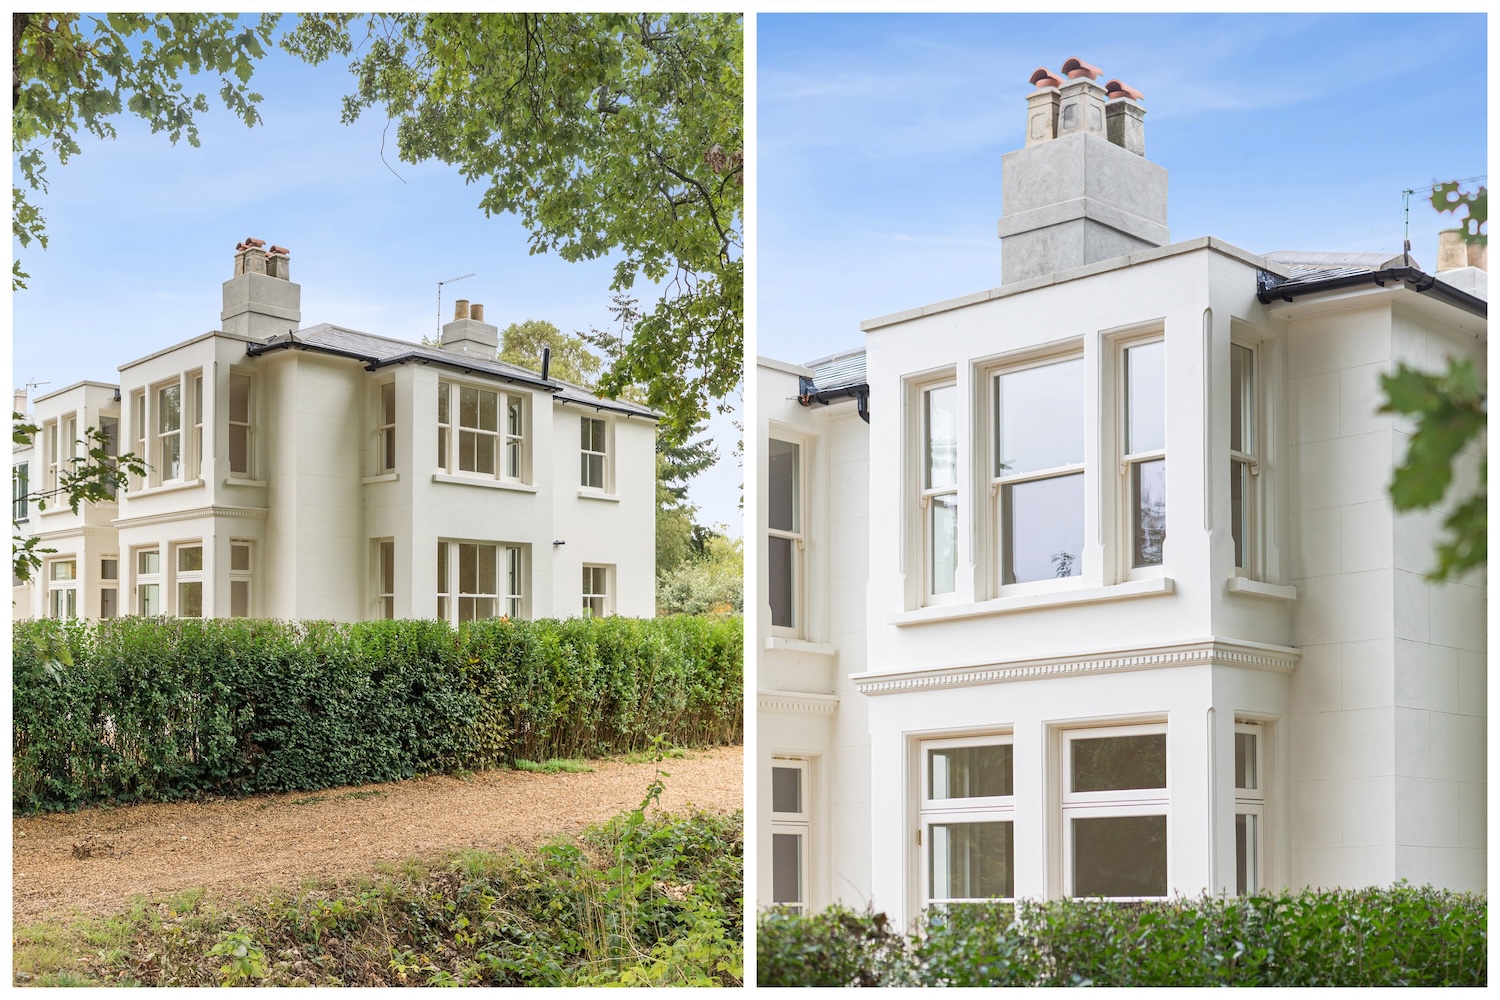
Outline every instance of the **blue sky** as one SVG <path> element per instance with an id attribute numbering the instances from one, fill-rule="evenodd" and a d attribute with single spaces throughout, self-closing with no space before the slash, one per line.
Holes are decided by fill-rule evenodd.
<path id="1" fill-rule="evenodd" d="M 1257 254 L 1286 249 L 1400 253 L 1403 234 L 1402 190 L 1486 173 L 1486 21 L 1483 15 L 762 15 L 758 20 L 757 249 L 759 267 L 757 353 L 798 362 L 863 344 L 860 320 L 999 285 L 1000 156 L 1021 146 L 1030 72 L 1077 56 L 1144 93 L 1147 157 L 1169 170 L 1169 225 L 1173 242 L 1211 234 Z M 1435 265 L 1437 231 L 1455 224 L 1417 196 L 1410 207 L 1413 257 L 1429 270 Z"/>
<path id="2" fill-rule="evenodd" d="M 454 297 L 484 303 L 487 320 L 501 327 L 530 318 L 549 320 L 565 332 L 610 325 L 610 261 L 568 263 L 551 254 L 529 255 L 526 231 L 513 216 L 487 218 L 477 206 L 484 189 L 465 185 L 455 169 L 435 162 L 413 165 L 398 161 L 392 128 L 381 159 L 383 120 L 377 113 L 346 127 L 339 122 L 340 99 L 353 85 L 341 58 L 314 69 L 277 51 L 257 66 L 251 86 L 263 95 L 263 124 L 250 130 L 217 105 L 215 77 L 187 85 L 208 94 L 216 110 L 200 117 L 202 148 L 172 144 L 129 116 L 119 117 L 117 140 L 81 142 L 83 153 L 49 171 L 50 192 L 32 198 L 45 213 L 51 246 L 18 248 L 30 287 L 12 297 L 14 386 L 45 381 L 33 396 L 85 379 L 115 382 L 117 365 L 219 326 L 222 282 L 230 277 L 235 243 L 252 236 L 290 249 L 292 279 L 301 285 L 303 326 L 326 322 L 408 340 L 437 334 L 437 281 L 473 272 L 476 276 L 444 288 L 444 319 L 451 319 Z M 723 415 L 709 427 L 722 459 L 691 486 L 702 524 L 724 523 L 740 536 L 741 468 L 732 451 L 740 434 Z M 638 287 L 639 297 L 649 302 L 653 290 Z"/>

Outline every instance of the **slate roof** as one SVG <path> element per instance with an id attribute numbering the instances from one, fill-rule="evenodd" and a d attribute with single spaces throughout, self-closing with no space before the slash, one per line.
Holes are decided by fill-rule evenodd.
<path id="1" fill-rule="evenodd" d="M 806 363 L 802 366 L 813 371 L 813 389 L 818 393 L 841 390 L 867 384 L 866 373 L 866 355 L 863 348 L 844 352 Z"/>

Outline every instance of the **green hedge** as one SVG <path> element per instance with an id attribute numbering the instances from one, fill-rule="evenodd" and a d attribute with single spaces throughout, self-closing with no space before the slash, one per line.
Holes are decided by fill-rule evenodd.
<path id="1" fill-rule="evenodd" d="M 613 618 L 531 621 L 488 620 L 453 628 L 434 620 L 356 623 L 121 618 L 103 622 L 19 620 L 13 628 L 13 809 L 20 813 L 73 808 L 91 803 L 172 800 L 201 795 L 300 790 L 400 779 L 418 774 L 492 767 L 517 758 L 592 757 L 644 749 L 658 733 L 679 745 L 706 747 L 742 739 L 742 628 L 738 618 Z"/>
<path id="2" fill-rule="evenodd" d="M 1289 893 L 1271 896 L 1136 903 L 1071 900 L 1016 904 L 966 904 L 930 916 L 909 942 L 887 930 L 884 916 L 835 908 L 806 917 L 772 911 L 761 915 L 757 943 L 759 985 L 1095 986 L 1484 986 L 1487 978 L 1486 897 L 1401 885 L 1389 888 Z"/>

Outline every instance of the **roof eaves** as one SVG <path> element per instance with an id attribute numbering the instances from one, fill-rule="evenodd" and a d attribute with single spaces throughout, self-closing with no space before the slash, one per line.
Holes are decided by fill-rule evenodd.
<path id="1" fill-rule="evenodd" d="M 1291 302 L 1294 298 L 1369 284 L 1384 287 L 1387 282 L 1402 282 L 1414 292 L 1427 293 L 1469 313 L 1487 319 L 1487 300 L 1454 287 L 1413 267 L 1401 266 L 1381 270 L 1350 273 L 1337 273 L 1332 276 L 1284 280 L 1267 271 L 1257 273 L 1257 297 L 1262 303 L 1269 304 L 1277 300 Z"/>

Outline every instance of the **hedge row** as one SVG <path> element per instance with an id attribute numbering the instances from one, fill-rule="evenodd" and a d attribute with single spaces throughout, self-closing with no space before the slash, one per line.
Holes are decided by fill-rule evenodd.
<path id="1" fill-rule="evenodd" d="M 13 628 L 13 807 L 16 813 L 68 809 L 91 803 L 174 800 L 193 796 L 315 789 L 557 757 L 592 757 L 644 749 L 658 733 L 679 745 L 706 747 L 742 739 L 742 630 L 739 618 L 673 618 L 642 620 L 616 618 L 528 621 L 488 620 L 452 628 L 436 620 L 356 623 L 121 618 L 102 622 L 19 620 Z"/>
<path id="2" fill-rule="evenodd" d="M 909 940 L 888 926 L 885 916 L 834 908 L 809 916 L 770 911 L 761 915 L 757 939 L 758 981 L 761 986 L 913 985 L 932 986 L 1484 986 L 1487 976 L 1486 897 L 1399 884 L 1395 887 L 1140 903 L 1070 900 L 1008 904 L 966 904 L 932 914 Z"/>

